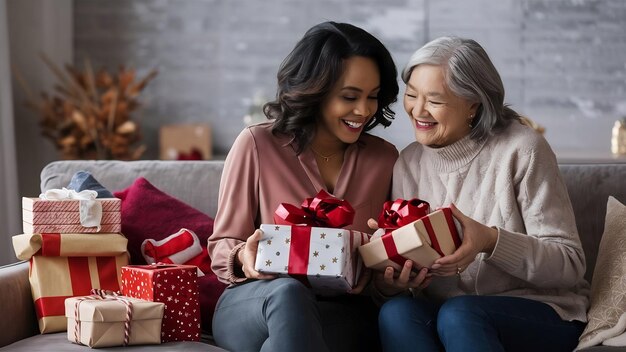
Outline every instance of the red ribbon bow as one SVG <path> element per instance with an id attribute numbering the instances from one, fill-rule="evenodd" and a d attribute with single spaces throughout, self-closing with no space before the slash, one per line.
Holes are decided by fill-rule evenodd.
<path id="1" fill-rule="evenodd" d="M 304 225 L 318 227 L 342 228 L 353 223 L 355 212 L 348 201 L 339 199 L 331 195 L 324 190 L 320 190 L 318 194 L 313 198 L 306 198 L 300 208 L 288 203 L 281 203 L 277 208 L 274 215 L 274 220 L 277 225 Z"/>
<path id="2" fill-rule="evenodd" d="M 416 198 L 408 200 L 400 199 L 393 201 L 388 201 L 384 203 L 383 208 L 378 218 L 378 227 L 385 229 L 385 234 L 392 232 L 392 231 L 417 220 L 429 214 L 429 203 Z"/>

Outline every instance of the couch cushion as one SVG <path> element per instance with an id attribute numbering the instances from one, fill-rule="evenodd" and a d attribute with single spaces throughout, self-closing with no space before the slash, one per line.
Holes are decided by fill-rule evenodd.
<path id="1" fill-rule="evenodd" d="M 39 332 L 32 298 L 29 280 L 28 276 L 29 270 L 28 262 L 21 262 L 0 267 L 0 291 L 2 295 L 0 301 L 0 311 L 3 317 L 0 320 L 0 347 Z"/>
<path id="2" fill-rule="evenodd" d="M 626 207 L 614 198 L 609 196 L 604 231 L 599 248 L 598 259 L 596 263 L 591 290 L 591 306 L 588 312 L 588 324 L 581 336 L 579 347 L 583 348 L 604 343 L 610 343 L 611 339 L 623 334 L 626 330 Z"/>
<path id="3" fill-rule="evenodd" d="M 129 187 L 123 191 L 115 192 L 114 195 L 122 200 L 121 212 L 122 232 L 128 239 L 128 250 L 131 256 L 131 264 L 146 264 L 141 252 L 141 243 L 147 239 L 161 240 L 177 232 L 182 228 L 190 229 L 197 235 L 203 248 L 207 248 L 207 241 L 213 230 L 213 219 L 194 208 L 158 189 L 141 176 Z M 203 330 L 211 331 L 212 318 L 218 299 L 226 285 L 218 281 L 214 273 L 208 270 L 203 277 L 199 277 L 201 318 Z"/>
<path id="4" fill-rule="evenodd" d="M 598 247 L 603 231 L 608 196 L 612 196 L 622 202 L 626 202 L 626 187 L 623 186 L 626 179 L 626 163 L 613 163 L 611 164 L 560 164 L 559 167 L 565 181 L 575 214 L 577 227 L 585 254 L 587 265 L 585 277 L 591 283 L 598 251 Z"/>
<path id="5" fill-rule="evenodd" d="M 141 245 L 144 240 L 151 239 L 159 241 L 177 232 L 182 228 L 190 229 L 198 236 L 201 246 L 206 247 L 208 237 L 213 233 L 213 219 L 174 197 L 158 189 L 141 176 L 129 187 L 122 191 L 115 192 L 114 195 L 122 200 L 121 210 L 122 232 L 128 239 L 128 249 L 131 256 L 131 264 L 146 264 L 141 251 Z"/>
<path id="6" fill-rule="evenodd" d="M 68 339 L 66 331 L 59 333 L 36 335 L 19 341 L 0 349 L 0 351 L 27 352 L 72 351 L 83 352 L 91 350 L 88 347 L 72 343 Z M 158 345 L 137 345 L 124 348 L 123 350 L 136 351 L 196 351 L 221 352 L 225 350 L 207 343 L 211 341 L 204 339 L 206 343 L 189 341 L 179 342 L 170 342 Z M 118 346 L 108 348 L 98 348 L 97 351 L 112 351 L 114 352 L 122 350 Z"/>
<path id="7" fill-rule="evenodd" d="M 212 217 L 216 215 L 219 186 L 224 161 L 219 160 L 203 161 L 170 161 L 150 160 L 132 161 L 98 160 L 74 160 L 72 161 L 55 161 L 45 166 L 41 173 L 41 191 L 67 186 L 72 176 L 78 171 L 82 170 L 90 172 L 103 186 L 112 191 L 117 191 L 127 188 L 139 177 L 144 177 L 154 186 Z"/>

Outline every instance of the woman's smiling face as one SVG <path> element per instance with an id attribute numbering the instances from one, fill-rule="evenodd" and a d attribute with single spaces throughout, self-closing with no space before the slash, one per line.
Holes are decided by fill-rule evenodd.
<path id="1" fill-rule="evenodd" d="M 403 101 L 405 110 L 413 123 L 416 139 L 421 144 L 434 148 L 447 146 L 465 137 L 472 130 L 469 126 L 475 115 L 479 104 L 468 101 L 453 94 L 446 85 L 443 70 L 441 66 L 422 64 L 413 69 L 407 84 Z"/>
<path id="2" fill-rule="evenodd" d="M 359 56 L 355 56 L 345 60 L 345 68 L 342 75 L 322 104 L 321 110 L 322 116 L 317 132 L 319 138 L 326 140 L 337 140 L 347 144 L 353 143 L 357 141 L 365 126 L 377 111 L 378 107 L 378 93 L 380 89 L 380 76 L 377 64 L 372 59 Z"/>

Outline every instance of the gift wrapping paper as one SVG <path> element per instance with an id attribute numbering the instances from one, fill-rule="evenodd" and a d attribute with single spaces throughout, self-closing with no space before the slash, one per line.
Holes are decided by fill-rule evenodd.
<path id="1" fill-rule="evenodd" d="M 22 197 L 22 209 L 31 212 L 74 212 L 78 213 L 80 208 L 80 200 L 75 199 L 53 200 L 48 200 L 30 197 Z M 120 212 L 121 208 L 121 199 L 117 198 L 99 198 L 95 200 L 101 203 L 103 212 Z"/>
<path id="2" fill-rule="evenodd" d="M 117 233 L 121 232 L 121 200 L 117 198 L 104 198 L 94 200 L 102 205 L 102 216 L 100 222 L 100 228 L 96 227 L 86 227 L 81 224 L 80 217 L 80 204 L 81 200 L 73 199 L 52 200 L 35 198 L 22 197 L 22 207 L 23 233 Z"/>
<path id="3" fill-rule="evenodd" d="M 126 296 L 164 303 L 165 307 L 161 331 L 161 342 L 178 341 L 199 341 L 200 337 L 201 327 L 199 300 L 199 292 L 197 280 L 197 267 L 189 265 L 161 264 L 151 265 L 129 265 L 122 268 L 122 294 Z"/>
<path id="4" fill-rule="evenodd" d="M 24 222 L 35 225 L 44 225 L 48 224 L 53 225 L 80 225 L 80 214 L 77 212 L 34 212 L 23 209 L 22 214 L 23 223 Z M 121 224 L 121 212 L 102 212 L 101 225 L 106 224 Z"/>
<path id="5" fill-rule="evenodd" d="M 315 293 L 326 295 L 344 293 L 350 290 L 357 282 L 363 264 L 357 254 L 357 248 L 368 241 L 369 235 L 361 232 L 335 228 L 263 224 L 259 227 L 264 233 L 259 243 L 255 265 L 256 271 L 294 277 L 299 279 L 312 288 Z"/>
<path id="6" fill-rule="evenodd" d="M 29 279 L 36 312 L 41 333 L 48 333 L 65 331 L 67 322 L 64 310 L 64 301 L 71 297 L 88 295 L 92 288 L 97 288 L 115 291 L 119 290 L 121 267 L 128 264 L 128 257 L 126 253 L 113 257 L 61 257 L 33 256 L 30 261 L 30 275 Z"/>
<path id="7" fill-rule="evenodd" d="M 96 227 L 85 227 L 79 224 L 68 225 L 58 224 L 31 224 L 23 221 L 23 232 L 28 234 L 39 233 L 121 233 L 121 224 L 102 224 L 99 229 Z"/>
<path id="8" fill-rule="evenodd" d="M 365 266 L 373 269 L 382 270 L 390 266 L 400 271 L 405 260 L 409 259 L 422 267 L 430 267 L 435 260 L 445 255 L 452 254 L 461 243 L 460 227 L 454 219 L 449 208 L 443 208 L 428 215 L 377 238 L 373 238 L 370 242 L 360 247 L 359 250 Z"/>
<path id="9" fill-rule="evenodd" d="M 27 260 L 35 255 L 50 256 L 79 257 L 102 256 L 115 256 L 126 253 L 128 240 L 123 235 L 114 233 L 110 233 L 94 235 L 90 234 L 64 233 L 65 234 L 51 233 L 45 233 L 43 234 L 24 234 L 13 236 L 12 239 L 14 250 L 17 258 L 21 260 Z"/>
<path id="10" fill-rule="evenodd" d="M 67 319 L 67 335 L 69 341 L 76 342 L 76 332 L 78 332 L 79 343 L 92 347 L 108 347 L 124 345 L 125 331 L 125 324 L 127 316 L 127 307 L 120 299 L 130 302 L 132 315 L 130 322 L 129 338 L 128 345 L 155 344 L 161 344 L 161 328 L 164 309 L 164 304 L 129 297 L 119 296 L 112 298 L 108 296 L 104 298 L 97 296 L 72 297 L 65 301 L 65 315 Z"/>
<path id="11" fill-rule="evenodd" d="M 93 288 L 117 291 L 120 286 L 121 267 L 128 264 L 128 255 L 126 251 L 127 241 L 121 234 L 109 234 L 96 236 L 79 234 L 27 234 L 13 237 L 13 244 L 16 255 L 19 259 L 28 260 L 30 265 L 29 278 L 36 313 L 41 333 L 47 333 L 65 331 L 67 322 L 64 312 L 64 302 L 66 298 L 88 295 Z"/>

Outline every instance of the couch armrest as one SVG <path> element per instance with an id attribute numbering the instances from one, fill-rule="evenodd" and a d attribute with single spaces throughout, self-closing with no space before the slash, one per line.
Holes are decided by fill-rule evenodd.
<path id="1" fill-rule="evenodd" d="M 28 278 L 29 268 L 28 262 L 21 262 L 0 267 L 0 311 L 2 316 L 0 318 L 0 347 L 7 345 L 24 338 L 32 336 L 38 333 L 38 330 L 30 286 Z"/>

